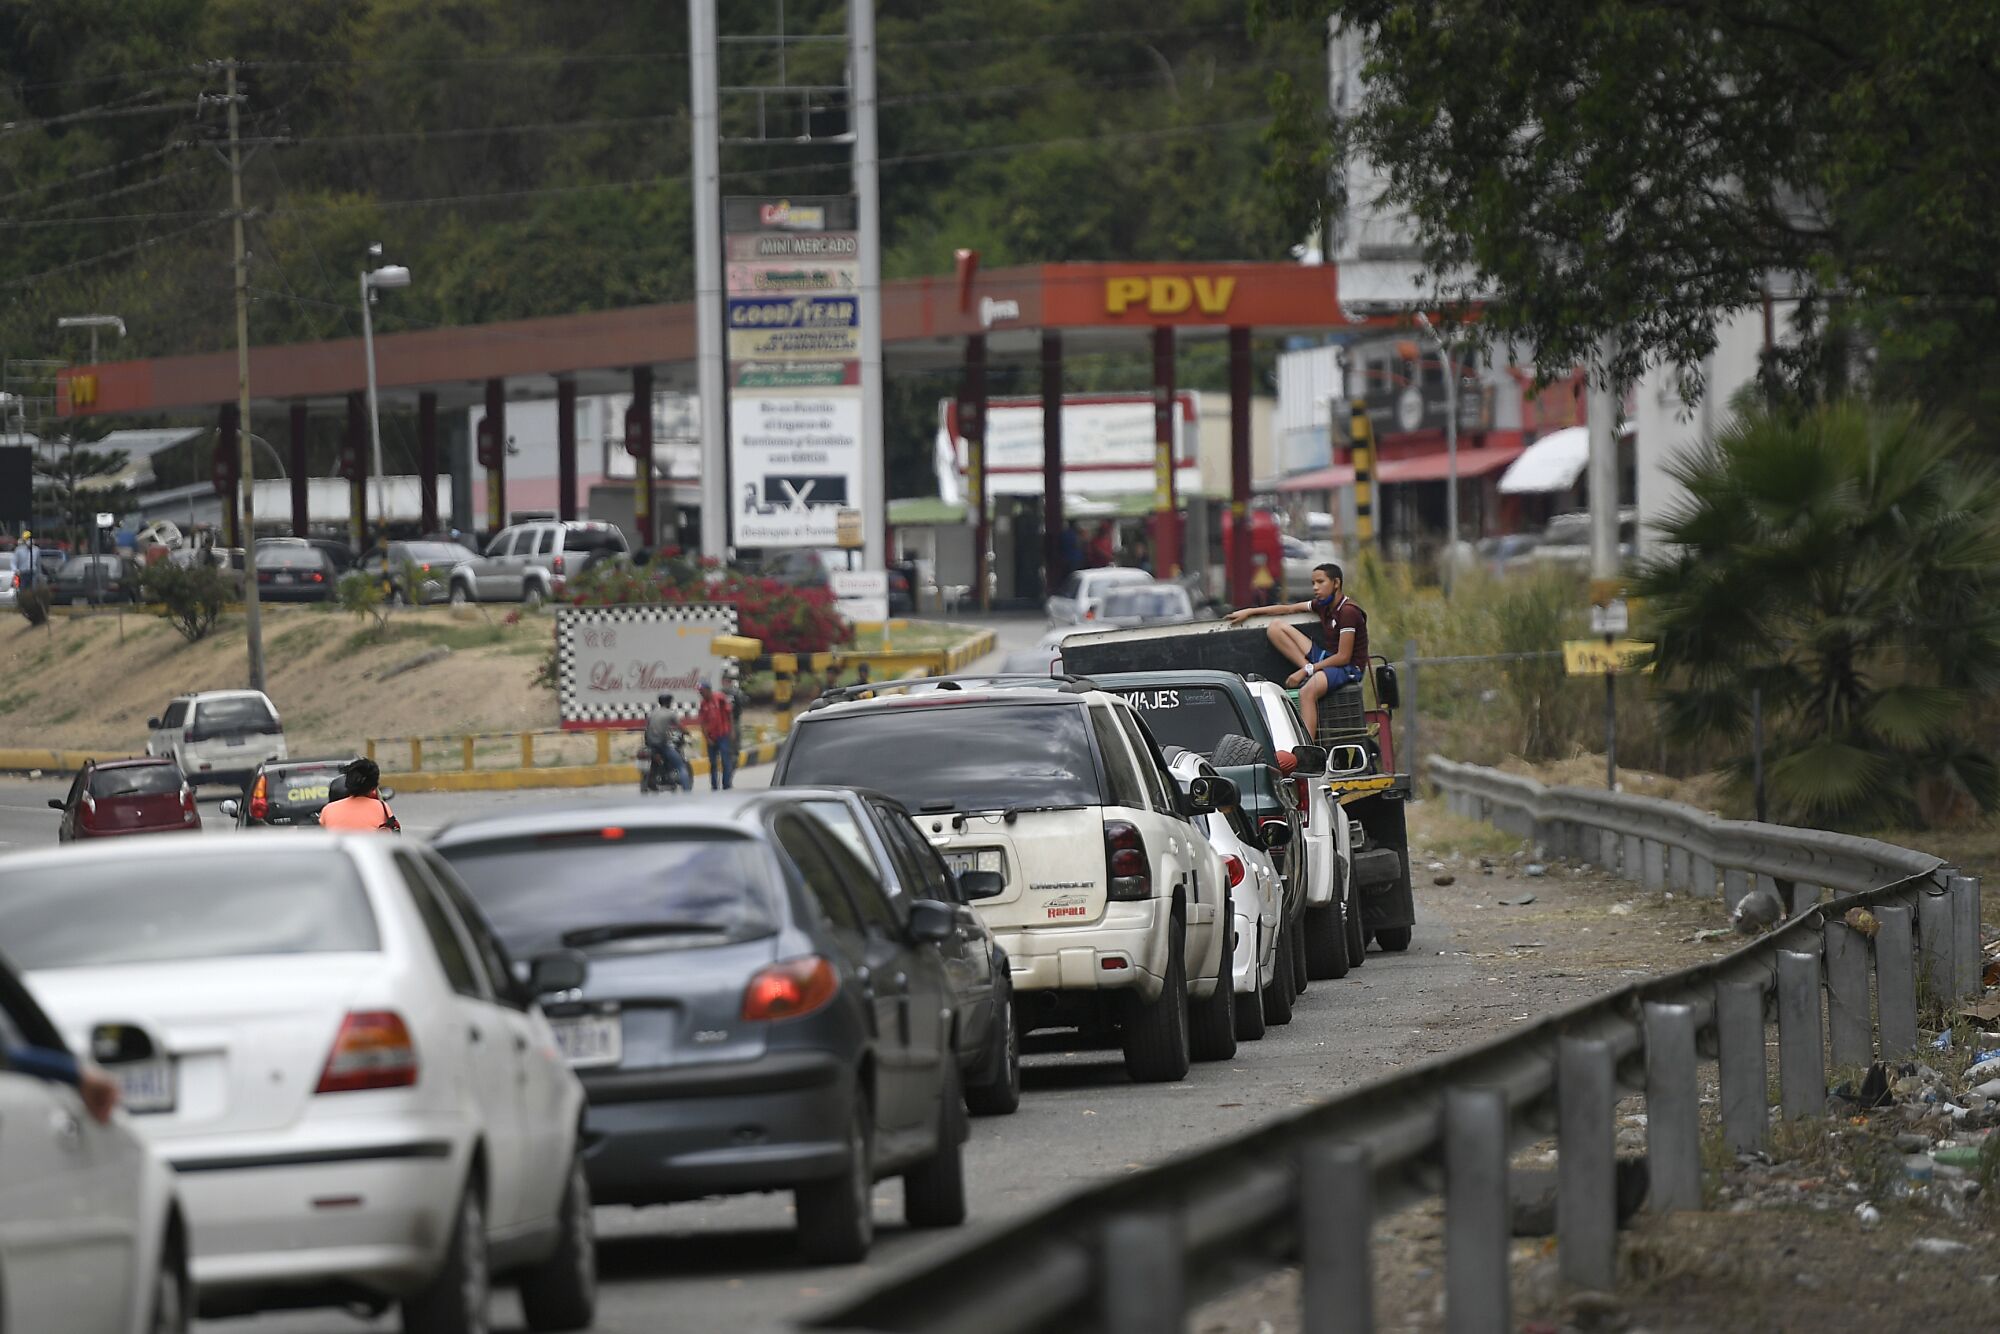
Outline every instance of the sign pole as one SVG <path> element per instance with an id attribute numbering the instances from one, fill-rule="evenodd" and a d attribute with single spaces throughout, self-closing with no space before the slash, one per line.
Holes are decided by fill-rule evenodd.
<path id="1" fill-rule="evenodd" d="M 1604 677 L 1605 689 L 1606 775 L 1607 789 L 1613 791 L 1617 789 L 1616 774 L 1617 731 L 1616 708 L 1616 675 L 1614 670 L 1607 670 Z M 1608 650 L 1614 641 L 1613 636 L 1606 634 L 1605 640 Z"/>

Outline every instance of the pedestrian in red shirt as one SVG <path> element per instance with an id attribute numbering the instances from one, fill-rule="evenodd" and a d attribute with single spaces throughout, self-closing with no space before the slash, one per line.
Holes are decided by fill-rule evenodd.
<path id="1" fill-rule="evenodd" d="M 1317 703 L 1327 692 L 1362 680 L 1369 661 L 1366 613 L 1343 592 L 1343 575 L 1339 566 L 1331 563 L 1316 566 L 1311 577 L 1312 597 L 1309 601 L 1238 609 L 1226 618 L 1234 624 L 1253 616 L 1312 612 L 1319 618 L 1326 643 L 1316 646 L 1305 633 L 1285 621 L 1269 626 L 1269 641 L 1297 668 L 1285 683 L 1299 690 L 1299 708 L 1308 737 L 1316 736 Z"/>
<path id="2" fill-rule="evenodd" d="M 705 738 L 711 789 L 729 789 L 733 787 L 733 777 L 737 761 L 734 737 L 734 718 L 732 705 L 726 696 L 714 690 L 708 681 L 704 680 L 699 683 L 700 701 L 698 715 L 698 724 Z"/>

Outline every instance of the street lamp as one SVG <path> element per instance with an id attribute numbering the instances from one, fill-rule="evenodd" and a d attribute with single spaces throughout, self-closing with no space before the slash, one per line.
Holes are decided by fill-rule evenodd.
<path id="1" fill-rule="evenodd" d="M 1437 347 L 1444 367 L 1447 393 L 1447 411 L 1446 434 L 1448 475 L 1446 505 L 1447 539 L 1442 574 L 1444 592 L 1448 598 L 1453 591 L 1457 543 L 1459 539 L 1459 478 L 1457 454 L 1458 436 L 1458 375 L 1456 363 L 1446 342 L 1425 313 L 1419 309 L 1415 318 Z"/>
<path id="2" fill-rule="evenodd" d="M 411 281 L 409 268 L 399 265 L 385 265 L 360 274 L 360 300 L 364 331 L 364 342 L 367 367 L 367 397 L 378 524 L 386 531 L 387 513 L 383 479 L 383 464 L 379 425 L 376 365 L 372 334 L 371 306 L 378 290 L 408 287 Z M 369 246 L 370 259 L 379 259 L 383 247 L 377 243 Z"/>

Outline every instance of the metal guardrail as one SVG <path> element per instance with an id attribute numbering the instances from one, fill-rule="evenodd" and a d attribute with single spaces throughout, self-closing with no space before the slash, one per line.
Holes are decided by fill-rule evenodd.
<path id="1" fill-rule="evenodd" d="M 1184 1329 L 1193 1306 L 1285 1264 L 1300 1266 L 1304 1331 L 1372 1331 L 1371 1227 L 1380 1215 L 1436 1194 L 1445 1199 L 1446 1325 L 1455 1334 L 1509 1330 L 1509 1151 L 1552 1135 L 1558 1142 L 1558 1245 L 1562 1277 L 1580 1286 L 1610 1290 L 1616 1281 L 1615 1104 L 1626 1093 L 1646 1097 L 1650 1209 L 1701 1207 L 1698 1060 L 1718 1059 L 1724 1136 L 1739 1151 L 1762 1146 L 1769 1129 L 1765 1034 L 1775 997 L 1781 1110 L 1787 1117 L 1822 1114 L 1827 1093 L 1820 988 L 1829 992 L 1833 1061 L 1861 1064 L 1878 1048 L 1869 972 L 1880 994 L 1879 1049 L 1886 1058 L 1916 1047 L 1920 979 L 1934 999 L 1977 991 L 1978 881 L 1949 873 L 1937 858 L 1864 838 L 1729 821 L 1666 802 L 1541 784 L 1501 772 L 1433 759 L 1429 771 L 1453 807 L 1644 881 L 1726 894 L 1766 875 L 1799 909 L 1771 933 L 1714 962 L 1623 987 L 1492 1040 L 1367 1083 L 1303 1111 L 1136 1174 L 1080 1188 L 809 1318 L 803 1329 L 1018 1334 L 1049 1329 L 1145 1334 Z M 1880 927 L 1872 941 L 1840 920 L 1847 909 L 1867 905 Z M 1842 891 L 1827 904 L 1806 901 L 1806 886 Z"/>

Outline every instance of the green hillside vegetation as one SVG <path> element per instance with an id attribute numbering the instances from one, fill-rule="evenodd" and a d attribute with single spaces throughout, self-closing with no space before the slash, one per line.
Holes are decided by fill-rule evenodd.
<path id="1" fill-rule="evenodd" d="M 687 26 L 683 7 L 618 0 L 588 7 L 508 0 L 0 0 L 0 353 L 12 358 L 85 357 L 84 338 L 55 333 L 57 316 L 99 310 L 123 315 L 131 332 L 104 355 L 134 357 L 225 348 L 232 343 L 228 170 L 215 148 L 224 132 L 222 57 L 242 62 L 244 134 L 256 147 L 246 169 L 254 344 L 359 334 L 354 278 L 372 241 L 418 278 L 379 307 L 379 330 L 453 325 L 685 299 L 691 295 Z M 956 248 L 979 250 L 984 265 L 1071 259 L 1282 258 L 1294 240 L 1262 186 L 1271 79 L 1286 72 L 1309 84 L 1323 64 L 1322 39 L 1308 22 L 1252 31 L 1234 1 L 891 0 L 879 12 L 884 267 L 889 276 L 948 272 Z M 726 192 L 838 192 L 849 182 L 844 145 L 724 146 Z M 921 461 L 936 398 L 953 390 L 955 373 L 924 373 L 891 383 L 891 441 L 902 461 Z M 845 45 L 805 41 L 783 52 L 789 82 L 839 84 Z M 723 52 L 723 85 L 777 81 L 779 55 L 771 45 L 732 44 Z M 1143 384 L 1144 351 L 1135 344 L 1129 357 L 1072 361 L 1076 386 Z M 792 0 L 783 6 L 790 34 L 844 33 L 843 0 Z M 776 3 L 721 5 L 724 35 L 775 31 Z M 1183 378 L 1222 388 L 1221 360 L 1195 357 Z M 750 102 L 724 98 L 725 133 L 746 127 Z M 1002 370 L 994 391 L 1030 388 L 1029 376 Z M 406 423 L 389 424 L 391 456 L 412 437 Z"/>

